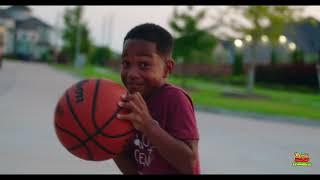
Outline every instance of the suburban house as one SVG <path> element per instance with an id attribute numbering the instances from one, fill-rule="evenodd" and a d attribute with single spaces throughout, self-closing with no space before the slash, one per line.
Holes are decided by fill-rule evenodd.
<path id="1" fill-rule="evenodd" d="M 48 53 L 51 49 L 52 45 L 51 46 L 52 27 L 38 18 L 32 16 L 32 13 L 30 8 L 26 6 L 12 6 L 5 9 L 0 9 L 0 47 L 2 50 L 4 55 L 13 55 L 19 58 L 27 60 L 37 60 L 41 59 L 44 54 Z"/>

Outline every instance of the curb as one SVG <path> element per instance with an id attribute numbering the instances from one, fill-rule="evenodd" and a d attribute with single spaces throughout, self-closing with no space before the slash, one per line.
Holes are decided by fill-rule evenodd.
<path id="1" fill-rule="evenodd" d="M 195 108 L 198 111 L 206 112 L 211 113 L 222 115 L 235 116 L 245 118 L 251 118 L 260 121 L 262 120 L 265 121 L 280 123 L 287 123 L 299 125 L 320 127 L 320 121 L 319 121 L 312 119 L 294 117 L 284 116 L 275 116 L 263 114 L 262 113 L 246 112 L 236 111 L 219 108 L 211 108 L 203 106 L 196 105 Z"/>

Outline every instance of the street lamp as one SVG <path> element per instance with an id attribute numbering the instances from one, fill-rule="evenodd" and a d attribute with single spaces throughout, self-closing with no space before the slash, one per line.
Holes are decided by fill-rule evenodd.
<path id="1" fill-rule="evenodd" d="M 246 43 L 247 42 L 251 42 L 252 40 L 252 36 L 250 35 L 246 35 L 245 38 Z"/>
<path id="2" fill-rule="evenodd" d="M 269 41 L 269 39 L 267 35 L 262 35 L 261 37 L 261 41 L 264 43 L 268 43 Z"/>
<path id="3" fill-rule="evenodd" d="M 234 44 L 237 48 L 241 48 L 243 45 L 243 44 L 242 40 L 238 39 L 236 39 L 235 41 L 234 39 Z"/>
<path id="4" fill-rule="evenodd" d="M 280 35 L 278 41 L 279 39 L 279 43 L 283 45 L 284 44 L 288 41 L 287 40 L 286 36 L 282 35 Z"/>
<path id="5" fill-rule="evenodd" d="M 292 42 L 291 42 L 288 44 L 289 50 L 294 51 L 296 50 L 296 44 Z"/>

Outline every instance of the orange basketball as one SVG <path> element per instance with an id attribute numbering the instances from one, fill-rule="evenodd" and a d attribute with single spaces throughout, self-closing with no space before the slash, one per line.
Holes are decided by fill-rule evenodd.
<path id="1" fill-rule="evenodd" d="M 66 90 L 57 103 L 54 116 L 55 131 L 59 140 L 68 151 L 81 159 L 95 161 L 107 160 L 114 157 L 123 150 L 129 139 L 133 137 L 134 128 L 131 122 L 127 120 L 120 120 L 116 118 L 116 113 L 126 113 L 117 104 L 120 100 L 120 96 L 126 93 L 126 89 L 120 85 L 110 80 L 104 79 L 86 79 L 75 84 Z"/>

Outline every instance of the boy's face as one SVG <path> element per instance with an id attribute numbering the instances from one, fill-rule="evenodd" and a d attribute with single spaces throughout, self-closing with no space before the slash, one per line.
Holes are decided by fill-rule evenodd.
<path id="1" fill-rule="evenodd" d="M 122 55 L 121 76 L 122 81 L 130 93 L 139 92 L 145 98 L 149 96 L 152 91 L 164 84 L 166 78 L 168 74 L 165 61 L 157 52 L 156 44 L 148 41 L 135 39 L 127 39 L 124 43 Z"/>

